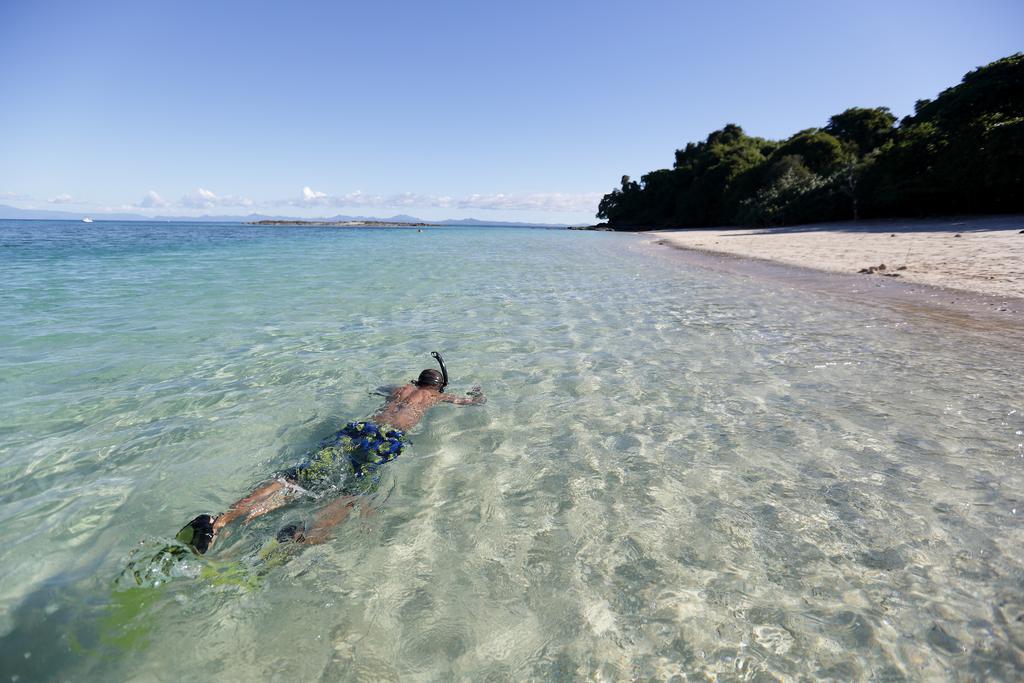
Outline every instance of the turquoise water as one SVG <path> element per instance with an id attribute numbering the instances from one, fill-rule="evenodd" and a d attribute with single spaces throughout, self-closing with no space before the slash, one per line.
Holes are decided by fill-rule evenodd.
<path id="1" fill-rule="evenodd" d="M 686 267 L 631 235 L 485 228 L 374 231 L 213 225 L 23 222 L 0 222 L 0 670 L 6 680 L 392 680 L 853 679 L 1020 678 L 1024 653 L 1024 416 L 1024 357 L 998 338 L 733 275 Z M 276 469 L 294 463 L 341 424 L 378 407 L 377 387 L 413 378 L 436 348 L 447 357 L 455 392 L 481 383 L 489 399 L 484 407 L 438 406 L 413 433 L 411 448 L 389 467 L 381 489 L 323 545 L 282 556 L 269 540 L 285 523 L 309 521 L 319 502 L 304 502 L 242 527 L 207 557 L 158 571 L 145 561 L 199 512 L 220 512 Z M 119 576 L 128 565 L 153 569 L 140 586 Z"/>

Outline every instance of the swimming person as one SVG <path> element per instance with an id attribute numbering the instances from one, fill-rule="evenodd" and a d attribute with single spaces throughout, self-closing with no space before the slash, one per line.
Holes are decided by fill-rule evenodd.
<path id="1" fill-rule="evenodd" d="M 465 398 L 443 393 L 449 379 L 441 354 L 432 352 L 442 370 L 427 369 L 422 371 L 417 379 L 408 384 L 390 389 L 385 405 L 367 420 L 350 423 L 323 443 L 311 457 L 299 465 L 277 473 L 274 478 L 234 504 L 221 515 L 200 514 L 179 531 L 176 538 L 202 555 L 210 548 L 224 527 L 241 517 L 247 522 L 306 496 L 317 498 L 326 495 L 338 496 L 317 514 L 310 528 L 303 531 L 291 524 L 280 531 L 277 539 L 317 544 L 327 540 L 331 528 L 344 520 L 358 500 L 358 496 L 374 492 L 381 474 L 380 466 L 398 457 L 406 446 L 406 432 L 414 427 L 429 409 L 440 403 L 460 405 L 479 405 L 487 402 L 479 386 L 473 387 Z"/>

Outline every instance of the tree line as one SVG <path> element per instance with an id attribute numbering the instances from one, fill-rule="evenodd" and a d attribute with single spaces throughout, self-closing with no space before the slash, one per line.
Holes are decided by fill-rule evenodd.
<path id="1" fill-rule="evenodd" d="M 825 127 L 803 130 L 780 142 L 747 135 L 739 125 L 729 124 L 703 140 L 676 151 L 674 167 L 648 172 L 637 182 L 624 175 L 620 187 L 602 197 L 597 215 L 615 229 L 736 225 L 771 226 L 863 218 L 1024 211 L 1024 53 L 1017 53 L 967 73 L 959 84 L 943 91 L 933 100 L 917 100 L 913 114 L 898 121 L 887 107 L 851 108 L 830 118 Z"/>

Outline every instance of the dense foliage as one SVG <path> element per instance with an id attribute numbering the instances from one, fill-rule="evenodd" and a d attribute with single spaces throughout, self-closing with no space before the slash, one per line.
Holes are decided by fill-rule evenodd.
<path id="1" fill-rule="evenodd" d="M 781 142 L 750 136 L 733 123 L 676 152 L 673 168 L 648 172 L 637 182 L 624 175 L 620 187 L 602 198 L 597 215 L 619 230 L 663 226 L 778 225 L 871 217 L 1024 211 L 1024 54 L 1018 53 L 967 73 L 961 83 L 942 92 L 935 100 L 917 101 L 914 114 L 898 122 L 887 108 L 852 108 L 831 117 L 823 128 L 803 130 Z"/>

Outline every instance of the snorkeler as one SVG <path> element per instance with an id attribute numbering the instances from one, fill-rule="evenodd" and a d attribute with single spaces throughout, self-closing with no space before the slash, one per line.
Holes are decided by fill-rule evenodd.
<path id="1" fill-rule="evenodd" d="M 278 533 L 278 540 L 317 544 L 328 540 L 330 529 L 343 521 L 358 501 L 358 496 L 372 493 L 381 475 L 380 466 L 398 457 L 406 446 L 406 432 L 415 426 L 429 409 L 440 403 L 463 405 L 481 405 L 487 400 L 478 386 L 471 389 L 467 398 L 452 396 L 443 392 L 449 381 L 447 371 L 440 353 L 432 352 L 442 370 L 426 369 L 411 383 L 391 389 L 385 405 L 368 420 L 350 423 L 323 443 L 311 457 L 299 465 L 277 473 L 274 478 L 234 504 L 219 516 L 201 514 L 180 530 L 175 537 L 202 555 L 210 548 L 223 528 L 242 516 L 246 522 L 275 510 L 303 496 L 319 497 L 329 493 L 338 496 L 319 512 L 309 529 L 302 530 L 291 524 Z"/>

